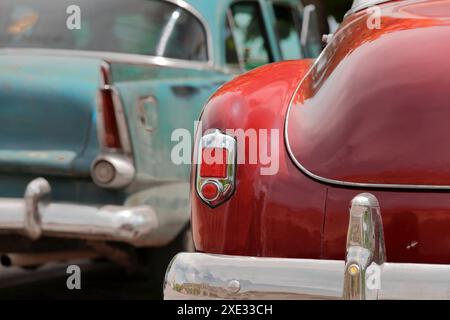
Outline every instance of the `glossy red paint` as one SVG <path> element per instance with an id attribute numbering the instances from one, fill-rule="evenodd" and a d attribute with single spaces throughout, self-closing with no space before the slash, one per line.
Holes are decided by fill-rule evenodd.
<path id="1" fill-rule="evenodd" d="M 387 258 L 388 262 L 430 263 L 445 264 L 450 263 L 450 203 L 450 194 L 446 192 L 429 192 L 417 191 L 413 192 L 377 190 L 369 191 L 378 198 L 382 215 L 385 238 Z M 326 207 L 326 219 L 324 231 L 324 258 L 344 260 L 345 254 L 345 246 L 348 223 L 349 200 L 358 194 L 368 190 L 362 190 L 338 188 L 329 188 Z"/>
<path id="2" fill-rule="evenodd" d="M 311 61 L 287 62 L 266 66 L 237 78 L 220 89 L 208 103 L 202 116 L 203 132 L 210 128 L 227 129 L 280 129 L 280 170 L 275 176 L 260 176 L 260 165 L 238 165 L 235 194 L 225 204 L 213 209 L 202 203 L 192 187 L 192 220 L 196 249 L 203 252 L 235 255 L 298 258 L 344 259 L 350 200 L 357 194 L 368 191 L 377 196 L 381 206 L 388 261 L 419 263 L 450 263 L 450 190 L 405 189 L 346 187 L 329 180 L 360 183 L 450 186 L 450 148 L 446 148 L 446 140 L 450 133 L 450 59 L 450 42 L 443 40 L 450 37 L 450 0 L 408 1 L 391 1 L 382 5 L 382 29 L 370 31 L 366 25 L 367 16 L 364 11 L 347 17 L 331 43 L 311 68 Z M 288 142 L 293 154 L 292 159 L 284 145 L 286 141 L 283 129 L 288 118 Z M 294 159 L 312 173 L 324 179 L 313 177 L 294 163 Z M 288 116 L 288 107 L 293 97 L 293 104 Z"/>
<path id="3" fill-rule="evenodd" d="M 317 176 L 338 181 L 359 183 L 440 186 L 450 186 L 450 148 L 446 148 L 450 134 L 450 62 L 449 58 L 450 42 L 443 40 L 450 38 L 450 1 L 401 1 L 381 5 L 381 30 L 371 30 L 367 28 L 368 16 L 364 13 L 348 19 L 337 34 L 333 43 L 327 49 L 300 87 L 288 117 L 288 137 L 294 156 L 303 167 Z"/>
<path id="4" fill-rule="evenodd" d="M 260 164 L 241 164 L 237 166 L 236 191 L 232 198 L 220 206 L 213 209 L 204 204 L 197 195 L 194 186 L 192 190 L 192 226 L 196 249 L 204 252 L 237 255 L 290 257 L 304 256 L 309 257 L 318 257 L 321 253 L 321 241 L 326 193 L 326 187 L 310 180 L 297 170 L 284 150 L 283 130 L 286 110 L 293 93 L 300 80 L 311 65 L 311 60 L 285 62 L 268 65 L 237 78 L 220 89 L 211 99 L 207 105 L 201 118 L 204 131 L 211 128 L 216 128 L 224 131 L 228 129 L 279 129 L 279 140 L 270 143 L 278 143 L 280 147 L 279 172 L 273 176 L 260 176 Z"/>

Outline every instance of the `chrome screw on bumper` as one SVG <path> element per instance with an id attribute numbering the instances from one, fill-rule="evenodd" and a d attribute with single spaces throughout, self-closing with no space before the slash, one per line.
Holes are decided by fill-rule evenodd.
<path id="1" fill-rule="evenodd" d="M 44 206 L 45 206 L 49 203 L 51 190 L 50 184 L 43 178 L 37 178 L 28 184 L 24 196 L 26 209 L 26 213 L 24 217 L 24 229 L 27 236 L 34 240 L 38 239 L 41 235 L 42 231 L 41 224 L 41 212 Z"/>
<path id="2" fill-rule="evenodd" d="M 344 282 L 343 298 L 351 300 L 377 299 L 381 283 L 381 279 L 377 279 L 381 273 L 381 266 L 386 260 L 384 238 L 382 222 L 379 204 L 377 198 L 371 194 L 367 193 L 363 193 L 356 196 L 351 202 L 349 226 L 347 235 L 346 258 Z M 367 273 L 369 269 L 373 270 L 372 274 Z"/>

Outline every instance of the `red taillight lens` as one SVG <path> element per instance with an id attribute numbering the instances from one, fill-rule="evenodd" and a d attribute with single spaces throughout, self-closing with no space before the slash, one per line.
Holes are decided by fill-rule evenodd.
<path id="1" fill-rule="evenodd" d="M 103 121 L 104 133 L 103 140 L 105 147 L 115 149 L 119 149 L 122 147 L 120 139 L 119 131 L 114 107 L 113 92 L 111 88 L 105 88 L 101 90 L 101 102 Z"/>
<path id="2" fill-rule="evenodd" d="M 201 189 L 201 193 L 205 199 L 209 200 L 213 200 L 217 198 L 219 196 L 220 190 L 218 184 L 210 182 L 208 182 L 203 185 Z"/>
<path id="3" fill-rule="evenodd" d="M 227 149 L 223 148 L 204 148 L 202 151 L 202 160 L 200 168 L 200 177 L 217 178 L 227 178 L 227 165 L 228 153 Z"/>

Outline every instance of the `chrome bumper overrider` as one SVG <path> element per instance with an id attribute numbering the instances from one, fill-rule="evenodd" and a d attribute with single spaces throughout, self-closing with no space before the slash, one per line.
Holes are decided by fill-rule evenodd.
<path id="1" fill-rule="evenodd" d="M 450 299 L 450 265 L 386 263 L 382 222 L 377 198 L 370 194 L 361 194 L 354 198 L 352 202 L 347 240 L 347 250 L 346 261 L 293 259 L 263 258 L 212 255 L 199 253 L 181 253 L 174 258 L 167 271 L 164 287 L 164 299 L 349 299 Z"/>
<path id="2" fill-rule="evenodd" d="M 62 237 L 81 239 L 125 242 L 134 245 L 146 245 L 146 236 L 158 227 L 158 219 L 152 208 L 147 206 L 135 207 L 82 205 L 67 203 L 51 203 L 50 198 L 51 189 L 48 182 L 41 177 L 32 181 L 27 187 L 23 199 L 11 198 L 0 198 L 0 233 L 13 234 L 22 234 L 34 240 L 43 236 Z"/>

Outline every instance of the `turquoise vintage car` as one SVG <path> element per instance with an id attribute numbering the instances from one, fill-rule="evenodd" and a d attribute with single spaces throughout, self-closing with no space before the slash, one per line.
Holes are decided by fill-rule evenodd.
<path id="1" fill-rule="evenodd" d="M 185 250 L 189 216 L 189 166 L 172 161 L 173 131 L 183 128 L 191 132 L 205 102 L 216 89 L 237 74 L 258 66 L 275 61 L 315 56 L 321 50 L 313 7 L 304 7 L 296 0 L 259 1 L 219 0 L 97 0 L 2 0 L 0 4 L 0 234 L 1 261 L 3 265 L 32 266 L 56 260 L 102 256 L 128 267 L 149 264 L 164 271 L 167 261 L 177 250 Z M 155 268 L 149 273 L 158 274 Z"/>

